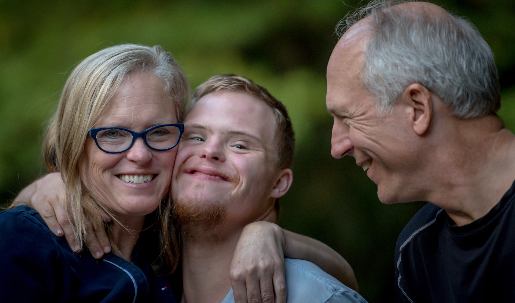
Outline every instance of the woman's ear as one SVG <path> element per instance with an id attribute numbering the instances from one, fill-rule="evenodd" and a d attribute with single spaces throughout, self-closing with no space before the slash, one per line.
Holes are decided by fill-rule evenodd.
<path id="1" fill-rule="evenodd" d="M 279 198 L 286 194 L 292 184 L 293 178 L 292 170 L 288 168 L 286 168 L 281 170 L 279 174 L 275 184 L 272 190 L 270 197 L 275 198 Z"/>
<path id="2" fill-rule="evenodd" d="M 409 115 L 411 123 L 416 134 L 420 136 L 424 135 L 428 130 L 432 120 L 433 110 L 432 98 L 432 94 L 427 88 L 422 85 L 418 83 L 413 83 L 407 87 L 403 93 L 402 96 L 403 101 L 407 104 L 409 111 Z"/>

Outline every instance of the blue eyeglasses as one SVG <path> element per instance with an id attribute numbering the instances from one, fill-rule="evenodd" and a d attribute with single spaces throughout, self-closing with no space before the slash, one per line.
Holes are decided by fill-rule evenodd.
<path id="1" fill-rule="evenodd" d="M 184 124 L 180 123 L 176 123 L 174 124 L 167 124 L 159 125 L 149 128 L 142 132 L 135 132 L 128 129 L 117 127 L 110 127 L 94 128 L 90 129 L 88 133 L 95 141 L 98 148 L 104 152 L 109 153 L 121 153 L 131 148 L 137 138 L 141 137 L 147 146 L 152 149 L 158 151 L 165 151 L 174 148 L 178 143 L 184 130 Z"/>

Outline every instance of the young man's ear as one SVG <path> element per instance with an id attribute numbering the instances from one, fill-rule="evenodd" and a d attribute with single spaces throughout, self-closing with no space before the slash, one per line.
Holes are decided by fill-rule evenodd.
<path id="1" fill-rule="evenodd" d="M 288 168 L 286 168 L 281 170 L 279 174 L 270 196 L 273 198 L 279 198 L 286 194 L 292 184 L 293 178 L 292 170 Z"/>
<path id="2" fill-rule="evenodd" d="M 409 117 L 413 127 L 413 131 L 420 136 L 424 135 L 429 129 L 431 123 L 433 112 L 432 94 L 427 88 L 422 85 L 418 83 L 411 83 L 405 90 L 402 95 L 402 99 L 405 101 L 408 106 L 409 113 Z"/>

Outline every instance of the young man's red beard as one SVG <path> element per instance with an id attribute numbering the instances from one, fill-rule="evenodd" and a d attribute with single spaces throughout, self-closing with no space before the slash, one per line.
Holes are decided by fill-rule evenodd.
<path id="1" fill-rule="evenodd" d="M 212 231 L 216 230 L 217 227 L 223 224 L 226 218 L 226 213 L 224 201 L 211 202 L 207 203 L 201 199 L 199 195 L 192 196 L 182 197 L 177 201 L 173 201 L 172 215 L 174 220 L 177 224 L 182 235 L 194 240 L 200 236 L 213 235 Z"/>

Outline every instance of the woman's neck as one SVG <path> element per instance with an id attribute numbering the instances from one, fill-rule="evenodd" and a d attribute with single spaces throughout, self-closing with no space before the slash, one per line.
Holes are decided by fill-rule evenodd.
<path id="1" fill-rule="evenodd" d="M 144 225 L 145 218 L 138 220 L 134 219 L 130 221 L 131 225 L 126 225 L 121 222 L 114 222 L 112 228 L 112 237 L 111 241 L 116 247 L 118 251 L 114 253 L 128 261 L 132 261 L 133 251 L 136 244 L 138 240 Z"/>

